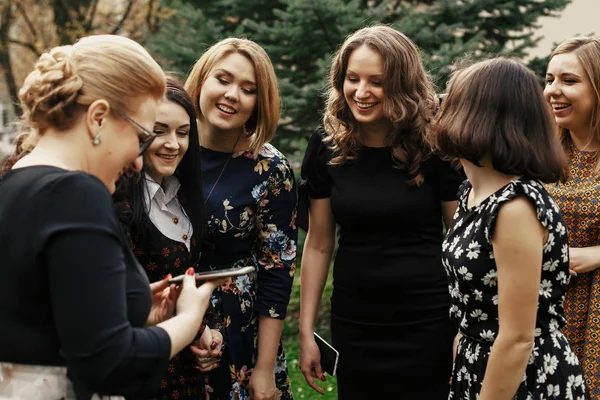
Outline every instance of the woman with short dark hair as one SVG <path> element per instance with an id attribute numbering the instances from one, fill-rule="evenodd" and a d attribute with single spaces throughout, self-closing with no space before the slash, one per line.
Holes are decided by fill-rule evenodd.
<path id="1" fill-rule="evenodd" d="M 565 158 L 553 129 L 552 118 L 534 74 L 518 62 L 503 58 L 497 58 L 477 63 L 454 73 L 449 81 L 448 92 L 428 139 L 436 151 L 450 158 L 459 159 L 468 178 L 459 191 L 459 206 L 442 248 L 442 262 L 448 276 L 451 301 L 450 316 L 459 326 L 459 341 L 454 364 L 450 399 L 588 399 L 581 366 L 561 330 L 566 322 L 563 303 L 569 278 L 568 237 L 565 223 L 557 206 L 541 183 L 565 179 Z"/>

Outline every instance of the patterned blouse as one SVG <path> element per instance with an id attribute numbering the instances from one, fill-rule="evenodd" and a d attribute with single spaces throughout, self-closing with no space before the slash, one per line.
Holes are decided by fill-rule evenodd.
<path id="1" fill-rule="evenodd" d="M 567 154 L 569 162 L 569 177 L 567 182 L 547 185 L 545 186 L 560 208 L 569 232 L 569 247 L 588 247 L 600 245 L 600 177 L 595 171 L 597 159 L 594 153 L 582 151 L 571 146 Z M 567 337 L 586 372 L 585 379 L 592 398 L 600 398 L 600 360 L 598 356 L 600 348 L 600 268 L 593 271 L 572 277 L 568 288 L 564 306 L 567 318 L 567 324 L 564 330 Z"/>
<path id="2" fill-rule="evenodd" d="M 229 280 L 212 294 L 212 314 L 207 317 L 211 328 L 220 330 L 224 336 L 223 357 L 219 367 L 206 375 L 206 390 L 209 398 L 230 399 L 245 399 L 249 396 L 247 386 L 257 358 L 258 336 L 258 315 L 264 315 L 279 319 L 284 319 L 289 301 L 295 268 L 297 233 L 295 223 L 297 200 L 296 186 L 293 172 L 286 158 L 270 144 L 264 144 L 257 159 L 253 159 L 250 152 L 226 153 L 214 151 L 206 148 L 201 149 L 203 188 L 206 204 L 206 227 L 199 270 L 209 270 L 229 268 L 240 266 L 255 266 L 258 272 Z M 284 353 L 280 342 L 276 368 L 276 384 L 286 400 L 292 398 Z"/>

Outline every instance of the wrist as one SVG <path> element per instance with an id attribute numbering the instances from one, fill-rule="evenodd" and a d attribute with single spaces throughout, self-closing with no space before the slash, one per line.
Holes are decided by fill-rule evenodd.
<path id="1" fill-rule="evenodd" d="M 310 327 L 311 328 L 306 327 L 308 328 L 300 328 L 300 339 L 303 340 L 309 338 L 313 338 L 314 328 Z"/>
<path id="2" fill-rule="evenodd" d="M 276 362 L 276 359 L 272 359 L 266 360 L 263 358 L 262 360 L 259 356 L 255 365 L 254 370 L 257 370 L 274 371 Z"/>

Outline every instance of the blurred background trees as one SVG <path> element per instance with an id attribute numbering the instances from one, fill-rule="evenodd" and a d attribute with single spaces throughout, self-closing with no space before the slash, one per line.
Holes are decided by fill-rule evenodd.
<path id="1" fill-rule="evenodd" d="M 18 88 L 31 68 L 36 57 L 45 49 L 60 44 L 71 43 L 81 36 L 100 33 L 115 33 L 132 37 L 146 46 L 166 70 L 175 71 L 185 76 L 203 51 L 218 40 L 230 36 L 242 36 L 254 40 L 265 47 L 276 67 L 282 96 L 283 114 L 275 144 L 292 157 L 301 155 L 307 137 L 319 123 L 323 106 L 323 94 L 331 57 L 348 34 L 362 27 L 376 23 L 390 24 L 408 35 L 422 50 L 425 64 L 441 92 L 455 61 L 467 55 L 474 59 L 497 53 L 523 58 L 539 39 L 533 33 L 541 16 L 556 15 L 572 0 L 252 0 L 0 0 L 0 64 L 10 96 L 15 104 Z M 530 65 L 543 74 L 545 59 L 532 59 Z"/>
<path id="2" fill-rule="evenodd" d="M 390 24 L 408 35 L 422 49 L 425 65 L 441 92 L 455 61 L 467 55 L 474 59 L 499 54 L 523 58 L 539 39 L 533 34 L 539 17 L 558 14 L 571 0 L 420 0 L 405 1 L 395 0 L 165 0 L 162 4 L 173 12 L 171 16 L 160 22 L 158 34 L 149 36 L 145 44 L 167 69 L 177 71 L 185 76 L 202 51 L 219 39 L 229 36 L 244 36 L 264 46 L 272 59 L 277 71 L 282 96 L 283 114 L 275 144 L 289 154 L 302 153 L 307 137 L 319 123 L 324 102 L 323 95 L 331 57 L 348 34 L 362 27 L 377 23 Z M 540 67 L 544 62 L 534 61 L 534 66 Z"/>

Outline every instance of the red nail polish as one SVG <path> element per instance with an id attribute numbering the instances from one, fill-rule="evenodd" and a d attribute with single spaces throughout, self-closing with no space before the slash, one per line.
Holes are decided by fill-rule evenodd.
<path id="1" fill-rule="evenodd" d="M 190 267 L 186 272 L 188 275 L 194 275 L 194 268 Z"/>
<path id="2" fill-rule="evenodd" d="M 168 273 L 170 274 L 165 275 L 163 278 L 163 280 L 168 280 L 172 278 L 172 274 Z"/>
<path id="3" fill-rule="evenodd" d="M 216 341 L 212 341 L 210 345 L 210 348 L 214 350 L 216 348 L 217 344 L 217 342 Z"/>

